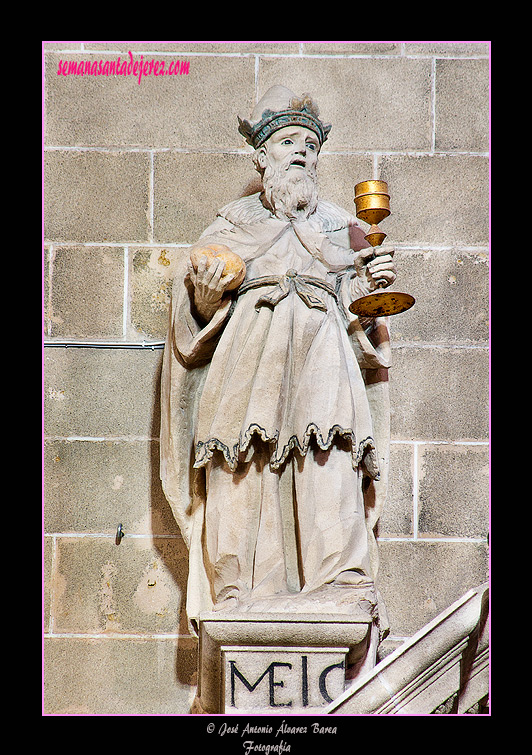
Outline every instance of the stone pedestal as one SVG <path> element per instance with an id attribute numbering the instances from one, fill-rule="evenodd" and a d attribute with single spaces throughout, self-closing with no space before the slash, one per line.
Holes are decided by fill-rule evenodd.
<path id="1" fill-rule="evenodd" d="M 348 614 L 290 613 L 212 612 L 199 618 L 199 672 L 197 697 L 192 713 L 256 714 L 279 714 L 286 715 L 319 712 L 342 693 L 353 670 L 372 662 L 372 617 L 357 607 Z"/>

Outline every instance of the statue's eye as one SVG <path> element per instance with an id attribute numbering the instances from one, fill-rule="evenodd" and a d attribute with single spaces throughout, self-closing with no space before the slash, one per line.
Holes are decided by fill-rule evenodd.
<path id="1" fill-rule="evenodd" d="M 288 144 L 289 145 L 293 143 L 291 139 L 285 138 L 287 139 L 284 139 L 282 143 L 284 144 Z"/>
<path id="2" fill-rule="evenodd" d="M 316 144 L 315 144 L 312 142 L 308 142 L 306 145 L 307 148 L 313 151 L 317 150 L 316 149 Z"/>

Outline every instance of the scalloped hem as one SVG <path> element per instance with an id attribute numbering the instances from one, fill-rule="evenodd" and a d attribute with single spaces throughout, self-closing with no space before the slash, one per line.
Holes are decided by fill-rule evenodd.
<path id="1" fill-rule="evenodd" d="M 257 435 L 265 442 L 273 445 L 270 465 L 271 470 L 276 470 L 283 465 L 292 449 L 296 449 L 302 456 L 306 456 L 310 443 L 311 437 L 314 436 L 320 449 L 325 451 L 330 448 L 337 434 L 351 441 L 352 464 L 354 469 L 358 468 L 363 460 L 367 472 L 371 478 L 376 480 L 380 479 L 378 460 L 374 440 L 370 435 L 357 444 L 352 430 L 335 425 L 331 428 L 325 441 L 316 423 L 311 423 L 307 426 L 302 444 L 296 435 L 292 436 L 278 454 L 278 433 L 269 437 L 265 429 L 255 424 L 250 425 L 239 442 L 234 445 L 232 449 L 217 438 L 212 438 L 205 442 L 199 441 L 196 445 L 194 469 L 205 466 L 210 460 L 216 450 L 220 451 L 232 472 L 236 471 L 240 454 L 245 453 L 252 439 L 253 435 Z"/>

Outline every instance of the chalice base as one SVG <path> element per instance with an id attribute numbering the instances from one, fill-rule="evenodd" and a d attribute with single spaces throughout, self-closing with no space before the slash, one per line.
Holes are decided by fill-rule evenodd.
<path id="1" fill-rule="evenodd" d="M 350 304 L 349 309 L 352 313 L 358 316 L 369 317 L 374 317 L 394 315 L 406 311 L 412 307 L 415 302 L 415 298 L 406 293 L 392 291 L 380 292 L 376 291 L 371 293 L 356 300 Z"/>

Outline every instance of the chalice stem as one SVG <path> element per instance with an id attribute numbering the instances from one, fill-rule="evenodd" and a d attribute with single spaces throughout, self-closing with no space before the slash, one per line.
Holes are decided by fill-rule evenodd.
<path id="1" fill-rule="evenodd" d="M 367 242 L 373 247 L 380 246 L 388 234 L 383 233 L 377 224 L 372 224 L 368 232 L 364 237 Z M 377 289 L 384 288 L 388 282 L 384 278 L 375 279 L 375 285 Z M 378 255 L 374 253 L 367 262 L 377 259 Z"/>

